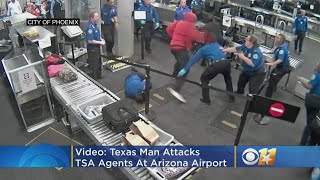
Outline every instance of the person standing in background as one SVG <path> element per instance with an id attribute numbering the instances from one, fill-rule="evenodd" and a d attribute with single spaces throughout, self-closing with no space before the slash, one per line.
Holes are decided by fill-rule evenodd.
<path id="1" fill-rule="evenodd" d="M 7 15 L 9 16 L 13 16 L 17 14 L 21 14 L 22 12 L 22 11 L 19 1 L 15 0 L 10 0 L 12 1 L 8 4 L 8 8 Z"/>
<path id="2" fill-rule="evenodd" d="M 186 4 L 186 0 L 181 0 L 180 3 L 180 5 L 176 8 L 175 15 L 175 20 L 184 20 L 184 17 L 187 12 L 191 12 L 191 11 L 187 5 Z"/>
<path id="3" fill-rule="evenodd" d="M 40 9 L 42 18 L 45 19 L 47 19 L 47 15 L 45 14 L 47 14 L 46 7 L 46 3 L 47 2 L 43 1 L 41 3 Z"/>
<path id="4" fill-rule="evenodd" d="M 142 26 L 144 26 L 142 33 L 144 34 L 145 40 L 145 49 L 148 54 L 150 54 L 152 53 L 152 49 L 150 48 L 150 44 L 152 39 L 154 28 L 154 22 L 155 24 L 155 29 L 159 28 L 160 26 L 160 20 L 157 11 L 153 5 L 151 5 L 151 0 L 144 0 L 144 4 L 141 4 L 138 10 L 145 11 L 146 11 L 146 20 L 141 20 L 140 22 Z"/>
<path id="5" fill-rule="evenodd" d="M 308 19 L 305 15 L 305 10 L 301 10 L 300 12 L 301 12 L 299 16 L 298 14 L 294 22 L 293 27 L 293 32 L 297 35 L 297 39 L 295 41 L 294 46 L 294 50 L 296 54 L 297 52 L 299 56 L 300 55 L 302 51 L 303 42 L 306 34 L 308 31 Z M 299 45 L 299 49 L 298 49 L 298 45 Z M 298 51 L 296 50 L 300 50 Z"/>
<path id="6" fill-rule="evenodd" d="M 89 15 L 89 21 L 87 25 L 86 26 L 86 31 L 85 29 L 86 35 L 87 48 L 88 56 L 88 63 L 92 72 L 92 78 L 96 80 L 101 78 L 101 68 L 102 64 L 101 59 L 101 55 L 100 46 L 105 45 L 105 41 L 101 38 L 100 31 L 97 25 L 99 19 L 99 15 L 95 12 L 91 12 Z"/>
<path id="7" fill-rule="evenodd" d="M 114 0 L 107 0 L 107 3 L 103 5 L 103 6 L 101 9 L 101 13 L 102 19 L 104 22 L 102 25 L 102 30 L 104 37 L 106 41 L 106 46 L 107 56 L 111 58 L 113 58 L 114 57 L 112 49 L 113 49 L 114 45 L 114 38 L 115 30 L 117 30 L 119 24 L 117 16 L 117 8 L 114 4 Z"/>

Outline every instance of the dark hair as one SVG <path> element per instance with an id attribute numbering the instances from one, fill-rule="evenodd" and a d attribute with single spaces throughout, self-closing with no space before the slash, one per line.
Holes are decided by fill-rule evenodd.
<path id="1" fill-rule="evenodd" d="M 135 100 L 139 103 L 143 103 L 145 100 L 145 93 L 143 92 L 139 94 L 135 97 Z"/>
<path id="2" fill-rule="evenodd" d="M 258 42 L 258 38 L 254 35 L 252 35 L 252 34 L 248 36 L 250 42 L 255 46 L 259 46 Z"/>
<path id="3" fill-rule="evenodd" d="M 94 14 L 97 12 L 91 12 L 90 11 L 89 16 L 90 21 L 94 16 Z"/>
<path id="4" fill-rule="evenodd" d="M 281 42 L 281 44 L 285 42 L 286 41 L 285 36 L 286 35 L 280 34 L 277 35 L 280 36 Z"/>

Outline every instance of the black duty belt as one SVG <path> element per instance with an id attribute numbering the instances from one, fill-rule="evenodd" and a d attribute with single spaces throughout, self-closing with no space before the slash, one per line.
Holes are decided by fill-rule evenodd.
<path id="1" fill-rule="evenodd" d="M 208 66 L 212 66 L 214 64 L 219 62 L 224 61 L 227 59 L 223 58 L 219 60 L 214 60 L 211 58 L 209 58 L 205 60 L 209 61 L 208 62 Z"/>

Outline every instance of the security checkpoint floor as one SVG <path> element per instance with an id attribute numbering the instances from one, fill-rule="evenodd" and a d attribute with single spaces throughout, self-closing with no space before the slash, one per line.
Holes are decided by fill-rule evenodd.
<path id="1" fill-rule="evenodd" d="M 243 110 L 244 106 L 240 99 L 236 99 L 236 107 L 228 104 L 226 95 L 218 92 L 210 91 L 211 106 L 200 103 L 201 89 L 194 85 L 186 83 L 181 92 L 188 102 L 184 104 L 166 95 L 161 95 L 161 91 L 156 91 L 174 82 L 174 80 L 158 74 L 151 73 L 151 80 L 153 87 L 150 93 L 151 110 L 155 112 L 157 117 L 153 122 L 165 131 L 171 134 L 179 141 L 185 145 L 233 145 L 238 126 L 237 121 Z M 0 111 L 2 123 L 0 141 L 0 145 L 25 145 L 40 142 L 63 144 L 73 143 L 87 145 L 94 144 L 82 131 L 78 132 L 71 138 L 61 122 L 55 123 L 31 133 L 27 133 L 22 122 L 18 117 L 16 110 L 12 107 L 14 98 L 5 79 L 2 77 L 0 88 Z M 303 106 L 303 100 L 288 92 L 278 89 L 273 98 L 302 108 L 297 120 L 294 124 L 274 119 L 269 125 L 262 126 L 251 120 L 249 114 L 239 145 L 298 145 L 305 123 L 305 110 Z M 85 169 L 56 169 L 0 169 L 0 179 L 44 179 L 44 176 L 47 180 L 62 179 L 128 179 L 117 169 L 89 168 Z M 264 180 L 275 179 L 284 179 L 297 180 L 308 179 L 310 175 L 310 169 L 304 168 L 289 169 L 281 168 L 226 168 L 212 169 L 204 170 L 194 175 L 192 179 L 225 179 L 229 180 L 238 179 L 248 179 L 252 178 Z M 152 55 L 146 55 L 152 68 L 168 73 L 172 72 L 175 61 L 170 52 L 168 44 L 155 38 L 152 42 Z M 303 67 L 292 74 L 289 84 L 289 90 L 293 90 L 296 82 L 296 75 L 302 75 L 306 78 L 310 78 L 319 55 L 317 53 L 320 43 L 306 38 L 304 44 L 303 52 L 300 57 L 304 59 Z M 131 67 L 117 72 L 103 71 L 103 78 L 97 81 L 123 99 L 124 96 L 124 78 L 131 73 Z M 199 82 L 200 76 L 205 68 L 196 63 L 189 74 L 188 79 Z M 224 81 L 222 75 L 209 82 L 217 88 L 225 89 Z M 232 69 L 233 86 L 235 91 L 240 71 Z M 140 58 L 140 39 L 135 39 L 135 59 Z M 136 105 L 139 110 L 143 110 L 144 105 Z M 298 56 L 293 54 L 293 43 L 290 48 L 291 55 Z M 278 86 L 284 86 L 284 77 Z M 224 117 L 222 113 L 230 113 Z M 53 135 L 46 134 L 50 130 Z M 142 72 L 143 70 L 136 68 Z"/>

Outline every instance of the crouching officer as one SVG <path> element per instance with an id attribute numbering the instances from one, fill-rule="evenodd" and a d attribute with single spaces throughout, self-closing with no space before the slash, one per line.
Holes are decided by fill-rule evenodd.
<path id="1" fill-rule="evenodd" d="M 103 19 L 104 23 L 102 26 L 102 30 L 104 37 L 106 41 L 106 47 L 107 55 L 112 58 L 113 57 L 114 57 L 112 49 L 113 49 L 114 45 L 114 38 L 115 30 L 119 29 L 118 28 L 117 8 L 114 4 L 114 0 L 107 0 L 107 2 L 101 9 L 102 21 Z"/>
<path id="2" fill-rule="evenodd" d="M 264 66 L 263 55 L 261 51 L 257 42 L 257 38 L 253 35 L 249 35 L 245 40 L 245 44 L 242 45 L 235 48 L 233 47 L 224 49 L 225 52 L 230 53 L 234 53 L 238 52 L 238 56 L 242 62 L 243 71 L 241 73 L 238 82 L 237 93 L 240 94 L 244 94 L 244 90 L 247 83 L 249 82 L 249 93 L 252 94 L 258 94 L 261 85 L 264 79 L 265 75 L 265 70 Z"/>
<path id="3" fill-rule="evenodd" d="M 153 35 L 154 24 L 155 22 L 155 29 L 159 28 L 160 26 L 160 22 L 158 14 L 154 6 L 150 4 L 151 2 L 151 0 L 144 0 L 144 4 L 141 4 L 139 8 L 137 9 L 140 11 L 146 11 L 146 20 L 141 20 L 140 22 L 142 26 L 144 26 L 142 34 L 143 32 L 145 39 L 145 48 L 147 53 L 150 54 L 152 53 L 152 49 L 150 47 L 151 40 Z"/>
<path id="4" fill-rule="evenodd" d="M 231 74 L 231 68 L 230 61 L 226 59 L 226 54 L 222 50 L 222 46 L 216 41 L 216 35 L 212 31 L 214 27 L 205 26 L 205 29 L 211 34 L 209 34 L 212 38 L 212 42 L 206 45 L 199 49 L 195 55 L 191 58 L 183 69 L 179 72 L 178 76 L 180 77 L 187 73 L 193 65 L 201 59 L 206 59 L 208 62 L 208 67 L 205 69 L 200 78 L 202 85 L 202 98 L 200 98 L 200 101 L 206 104 L 210 105 L 211 101 L 209 95 L 209 81 L 216 77 L 219 74 L 223 74 L 226 86 L 226 90 L 233 93 L 233 88 Z M 233 101 L 233 96 L 230 96 L 230 101 Z"/>
<path id="5" fill-rule="evenodd" d="M 272 54 L 274 53 L 275 60 L 274 62 L 266 63 L 266 65 L 271 66 L 277 66 L 272 71 L 269 79 L 269 83 L 265 96 L 271 98 L 273 93 L 273 91 L 276 87 L 278 83 L 285 74 L 289 73 L 290 69 L 289 58 L 288 46 L 285 42 L 285 36 L 282 34 L 280 34 L 275 37 L 275 43 L 279 46 L 272 52 L 263 52 L 267 54 Z"/>
<path id="6" fill-rule="evenodd" d="M 97 79 L 101 78 L 101 68 L 102 64 L 101 61 L 101 57 L 100 46 L 105 44 L 105 41 L 101 38 L 100 31 L 97 25 L 97 23 L 99 19 L 98 13 L 92 11 L 89 15 L 89 21 L 87 25 L 86 26 L 86 39 L 87 45 L 88 59 L 88 63 L 92 72 L 92 78 Z"/>

